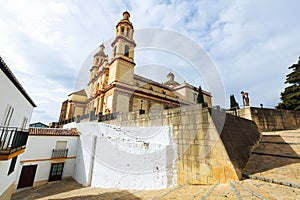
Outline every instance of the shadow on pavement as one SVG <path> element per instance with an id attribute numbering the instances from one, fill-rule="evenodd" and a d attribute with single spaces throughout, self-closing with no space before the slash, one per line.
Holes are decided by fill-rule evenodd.
<path id="1" fill-rule="evenodd" d="M 75 197 L 63 198 L 58 198 L 61 200 L 96 200 L 140 200 L 142 199 L 129 192 L 125 190 L 118 192 L 107 192 L 102 194 L 96 195 L 83 195 Z M 49 200 L 55 200 L 50 198 Z M 55 199 L 57 199 L 56 197 Z"/>

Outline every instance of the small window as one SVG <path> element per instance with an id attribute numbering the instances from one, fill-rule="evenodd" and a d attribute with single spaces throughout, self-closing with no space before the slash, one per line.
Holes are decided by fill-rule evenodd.
<path id="1" fill-rule="evenodd" d="M 125 51 L 124 55 L 128 57 L 129 57 L 129 46 L 127 45 L 125 45 Z"/>
<path id="2" fill-rule="evenodd" d="M 126 35 L 128 38 L 129 34 L 129 29 L 127 29 Z"/>
<path id="3" fill-rule="evenodd" d="M 116 56 L 117 45 L 116 47 L 115 45 L 114 50 L 114 56 Z"/>
<path id="4" fill-rule="evenodd" d="M 125 31 L 124 27 L 121 27 L 121 34 L 124 34 L 124 29 Z"/>
<path id="5" fill-rule="evenodd" d="M 56 144 L 55 149 L 66 149 L 67 145 L 67 141 L 57 141 Z"/>
<path id="6" fill-rule="evenodd" d="M 13 158 L 12 158 L 8 173 L 9 176 L 12 172 L 14 172 L 15 167 L 17 159 L 18 156 L 17 156 Z"/>

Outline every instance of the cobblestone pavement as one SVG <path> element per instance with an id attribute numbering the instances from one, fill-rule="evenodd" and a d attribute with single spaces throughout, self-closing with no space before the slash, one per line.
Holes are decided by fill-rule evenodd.
<path id="1" fill-rule="evenodd" d="M 264 133 L 261 141 L 256 147 L 243 173 L 250 178 L 242 181 L 232 181 L 226 184 L 204 185 L 183 185 L 160 190 L 147 191 L 143 190 L 138 191 L 132 190 L 108 189 L 101 188 L 83 187 L 72 179 L 49 183 L 42 186 L 17 192 L 13 195 L 12 200 L 41 199 L 39 200 L 52 199 L 79 200 L 91 199 L 104 200 L 117 200 L 142 199 L 159 200 L 170 199 L 174 200 L 215 199 L 296 199 L 300 199 L 300 129 L 293 131 L 274 132 Z"/>
<path id="2" fill-rule="evenodd" d="M 206 186 L 204 185 L 188 185 L 178 186 L 160 190 L 148 191 L 121 190 L 117 189 L 110 189 L 86 187 L 81 186 L 73 180 L 69 179 L 37 187 L 33 189 L 24 190 L 16 193 L 13 195 L 12 200 L 26 200 L 33 199 L 48 200 L 52 199 L 75 200 L 135 200 L 143 199 L 148 200 L 165 200 L 169 199 L 176 200 L 214 199 L 300 199 L 300 189 L 266 182 L 257 180 L 252 180 L 248 179 L 243 181 L 234 181 L 224 184 L 218 184 Z"/>

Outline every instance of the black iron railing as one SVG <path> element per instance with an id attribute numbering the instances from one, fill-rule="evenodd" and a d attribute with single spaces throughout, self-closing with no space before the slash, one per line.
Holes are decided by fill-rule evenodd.
<path id="1" fill-rule="evenodd" d="M 54 149 L 52 150 L 52 154 L 51 158 L 67 158 L 68 153 L 68 149 Z"/>
<path id="2" fill-rule="evenodd" d="M 10 154 L 22 149 L 26 147 L 26 143 L 27 143 L 29 133 L 28 130 L 21 129 L 13 127 L 1 127 L 0 125 L 0 154 Z"/>
<path id="3" fill-rule="evenodd" d="M 82 115 L 81 116 L 79 115 L 75 117 L 65 120 L 64 120 L 57 122 L 52 122 L 50 126 L 50 128 L 57 128 L 61 127 L 66 124 L 73 122 L 80 123 L 81 120 L 94 121 L 102 122 L 105 121 L 113 120 L 117 118 L 118 112 L 103 115 L 102 113 L 95 114 L 93 111 L 88 114 Z"/>

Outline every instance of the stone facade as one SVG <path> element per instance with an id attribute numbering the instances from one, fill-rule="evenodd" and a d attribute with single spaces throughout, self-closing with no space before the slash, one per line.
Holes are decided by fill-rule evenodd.
<path id="1" fill-rule="evenodd" d="M 186 105 L 191 105 L 196 104 L 198 92 L 196 87 L 185 82 L 181 84 L 175 81 L 175 75 L 170 72 L 167 76 L 167 81 L 160 83 L 140 76 L 134 73 L 135 64 L 134 61 L 134 51 L 136 44 L 134 40 L 134 29 L 130 19 L 130 14 L 124 11 L 123 18 L 116 24 L 116 35 L 112 45 L 111 60 L 106 53 L 104 44 L 100 45 L 99 50 L 94 56 L 93 65 L 90 70 L 90 78 L 87 88 L 70 94 L 67 100 L 63 101 L 59 121 L 69 120 L 79 115 L 86 115 L 92 113 L 97 114 L 102 113 L 103 115 L 118 112 L 126 113 L 128 112 L 142 110 L 147 113 L 151 110 L 160 110 L 174 108 Z M 212 105 L 211 94 L 203 90 L 204 100 L 210 108 Z"/>
<path id="2" fill-rule="evenodd" d="M 225 182 L 232 180 L 236 180 L 242 177 L 241 171 L 247 162 L 249 158 L 252 148 L 260 138 L 260 134 L 254 122 L 217 111 L 206 108 L 202 108 L 200 105 L 196 105 L 161 111 L 157 111 L 142 115 L 140 115 L 136 112 L 120 115 L 114 120 L 105 123 L 121 126 L 172 126 L 174 139 L 177 146 L 177 170 L 178 184 L 209 184 Z"/>

